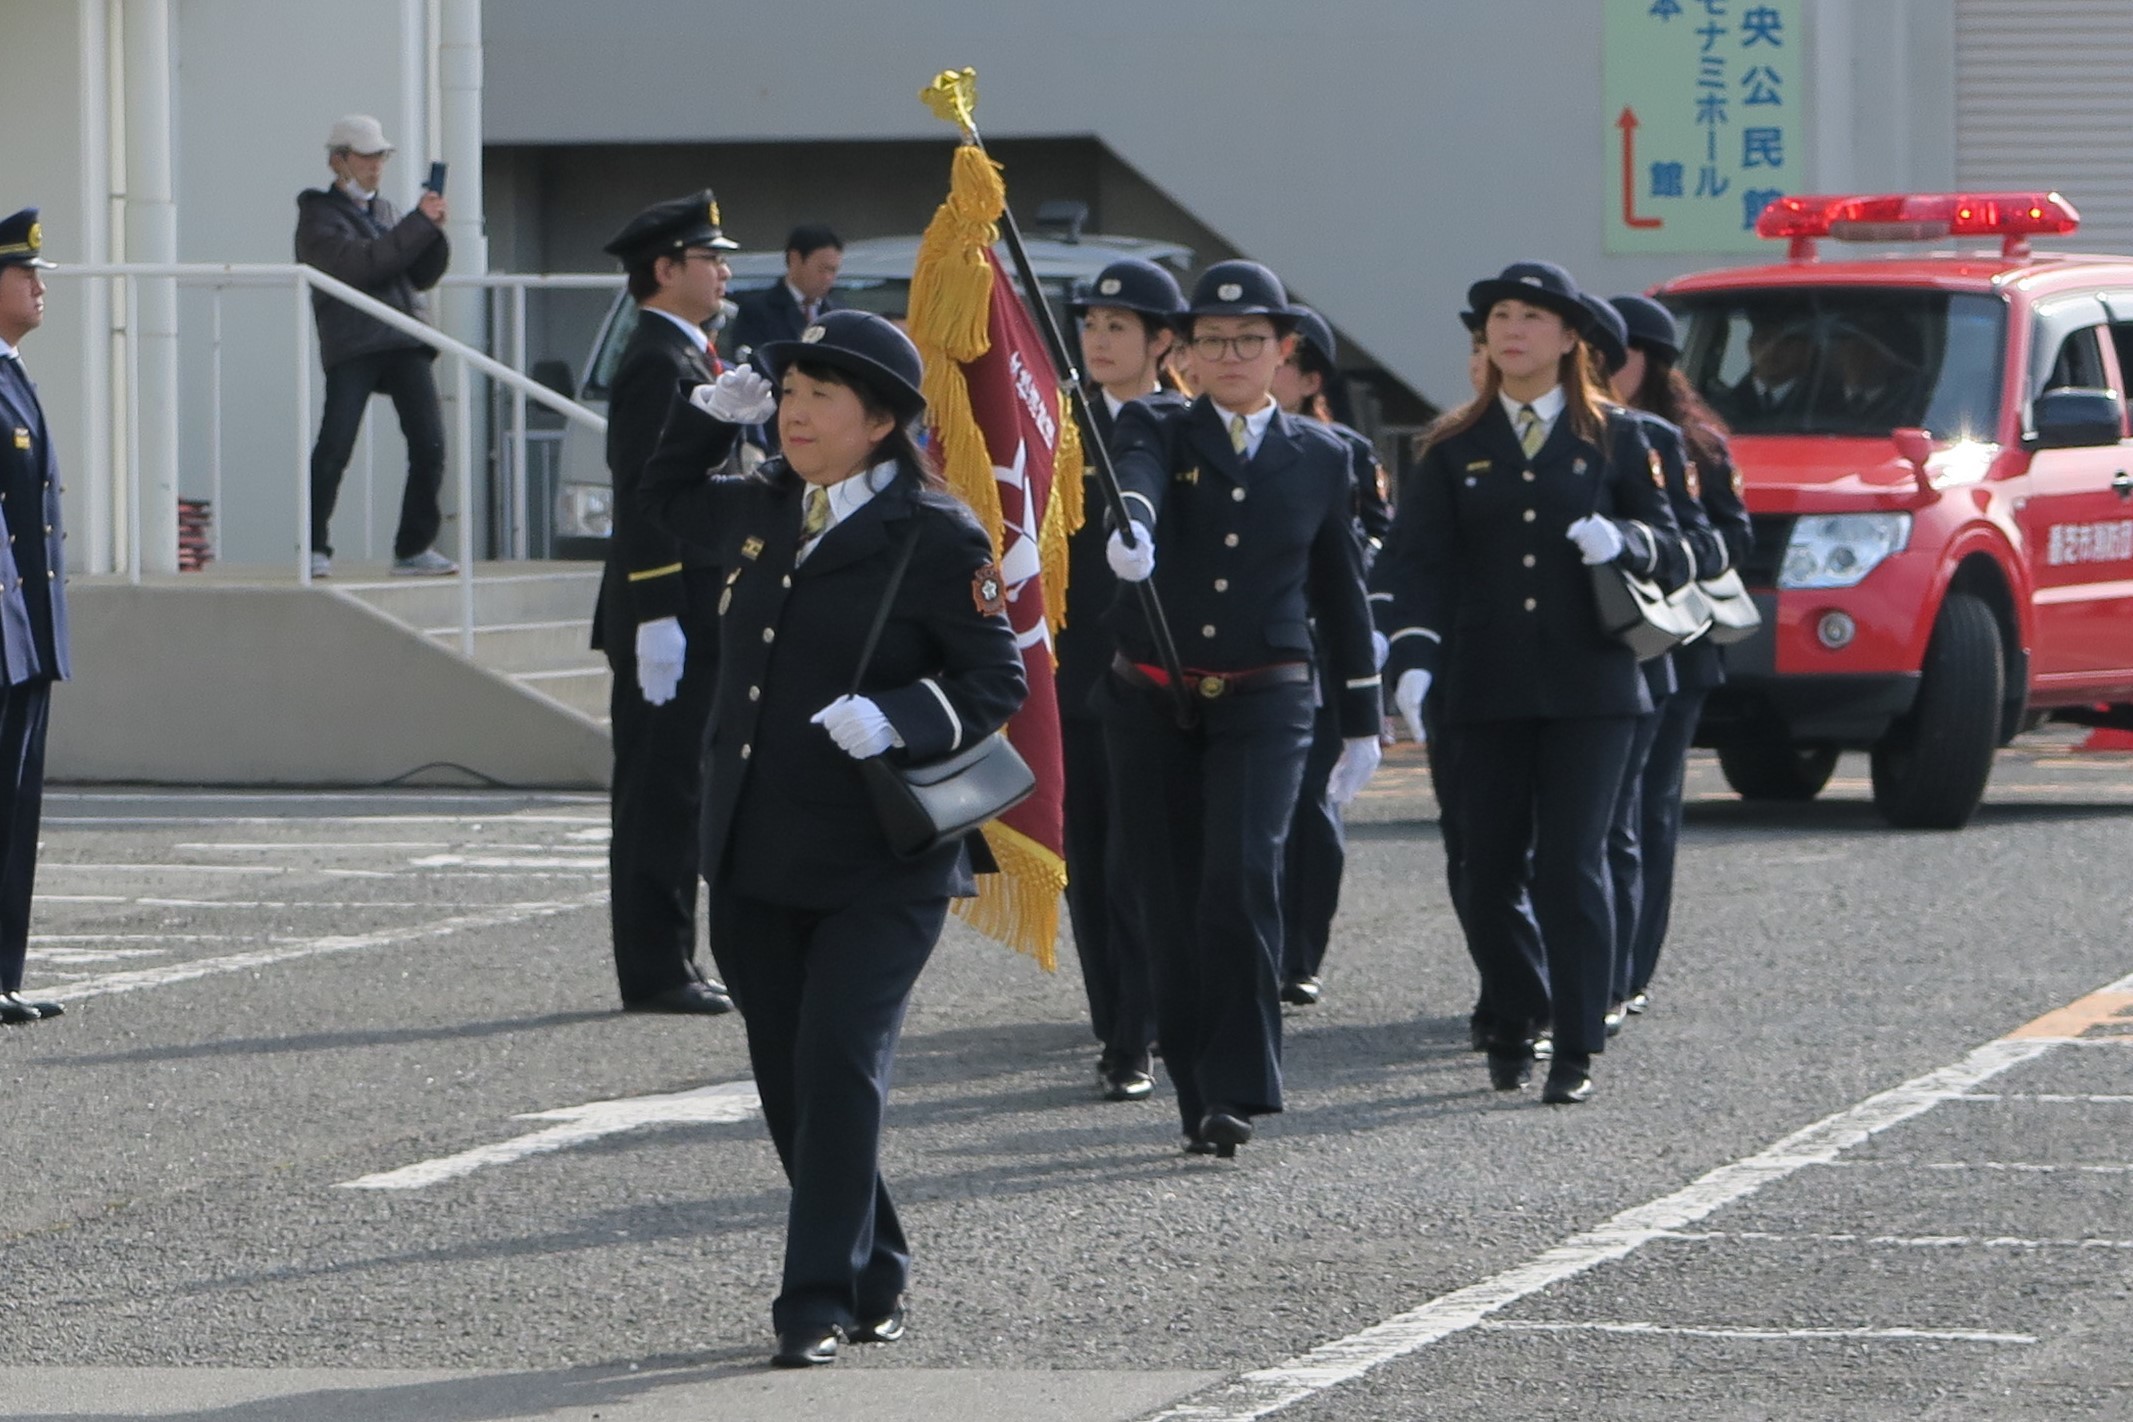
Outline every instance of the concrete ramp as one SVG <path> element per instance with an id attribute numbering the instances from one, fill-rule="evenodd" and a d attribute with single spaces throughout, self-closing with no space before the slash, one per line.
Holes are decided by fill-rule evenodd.
<path id="1" fill-rule="evenodd" d="M 69 586 L 75 677 L 55 690 L 47 768 L 50 778 L 73 781 L 233 785 L 499 784 L 516 787 L 599 788 L 607 784 L 612 752 L 604 721 L 592 714 L 604 701 L 604 666 L 584 646 L 597 576 L 576 565 L 486 565 L 476 580 L 477 659 L 460 656 L 456 634 L 442 632 L 458 597 L 452 580 L 387 580 L 383 567 L 303 588 L 290 570 L 228 569 L 143 580 L 78 576 Z M 552 612 L 582 604 L 578 631 L 568 635 Z M 521 664 L 535 641 L 534 667 L 482 665 L 484 650 Z M 409 603 L 406 621 L 370 600 Z M 570 686 L 570 703 L 538 688 Z"/>

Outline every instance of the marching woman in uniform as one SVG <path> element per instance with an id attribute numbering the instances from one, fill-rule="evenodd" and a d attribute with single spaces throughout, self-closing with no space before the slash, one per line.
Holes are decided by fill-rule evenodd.
<path id="1" fill-rule="evenodd" d="M 1191 1152 L 1230 1155 L 1252 1136 L 1252 1117 L 1281 1110 L 1281 864 L 1311 735 L 1319 639 L 1335 672 L 1344 749 L 1331 777 L 1331 798 L 1345 804 L 1378 763 L 1379 685 L 1353 515 L 1349 451 L 1323 425 L 1285 415 L 1270 395 L 1276 369 L 1293 345 L 1294 316 L 1279 278 L 1256 262 L 1219 262 L 1202 276 L 1180 326 L 1193 350 L 1192 371 L 1203 393 L 1187 407 L 1137 401 L 1121 410 L 1113 444 L 1131 530 L 1113 530 L 1105 548 L 1112 570 L 1129 582 L 1153 578 L 1180 650 L 1187 716 L 1134 599 L 1122 590 L 1109 621 L 1121 647 L 1103 696 L 1117 827 L 1141 934 L 1156 964 L 1156 1025 Z"/>
<path id="2" fill-rule="evenodd" d="M 882 317 L 840 310 L 764 352 L 782 392 L 745 366 L 679 395 L 638 493 L 644 514 L 729 569 L 719 604 L 721 654 L 706 762 L 703 869 L 710 886 L 713 954 L 742 1015 L 765 1118 L 792 1188 L 782 1287 L 773 1309 L 779 1367 L 833 1362 L 840 1341 L 890 1341 L 902 1335 L 909 1252 L 878 1165 L 891 1059 L 909 994 L 940 934 L 951 897 L 974 893 L 973 868 L 991 867 L 976 837 L 903 861 L 888 847 L 858 762 L 881 755 L 924 761 L 970 745 L 1001 727 L 1022 702 L 1026 683 L 986 532 L 945 489 L 911 433 L 924 406 L 917 349 Z M 708 477 L 742 430 L 776 410 L 782 453 L 750 476 Z M 863 671 L 859 665 L 876 610 L 888 602 L 882 634 Z"/>
<path id="3" fill-rule="evenodd" d="M 1284 949 L 1281 999 L 1296 1006 L 1316 1005 L 1323 993 L 1320 973 L 1329 944 L 1345 866 L 1345 837 L 1342 810 L 1327 795 L 1328 780 L 1343 748 L 1337 681 L 1321 658 L 1319 706 L 1287 848 L 1283 889 Z M 1363 545 L 1366 571 L 1390 526 L 1383 472 L 1371 441 L 1334 417 L 1346 405 L 1344 385 L 1335 360 L 1337 348 L 1331 326 L 1311 307 L 1295 305 L 1297 326 L 1295 350 L 1278 366 L 1271 394 L 1286 414 L 1317 421 L 1335 434 L 1350 452 L 1354 528 Z"/>
<path id="4" fill-rule="evenodd" d="M 1483 317 L 1489 364 L 1484 393 L 1435 429 L 1398 518 L 1383 585 L 1395 596 L 1391 658 L 1398 708 L 1419 737 L 1423 701 L 1442 674 L 1442 716 L 1456 735 L 1466 928 L 1495 1022 L 1488 1046 L 1492 1086 L 1515 1091 L 1531 1080 L 1534 1036 L 1522 1023 L 1552 1021 L 1555 1049 L 1542 1099 L 1567 1104 L 1591 1097 L 1591 1058 L 1602 1051 L 1614 948 L 1605 840 L 1635 719 L 1651 707 L 1635 655 L 1601 630 L 1590 568 L 1608 563 L 1679 584 L 1678 534 L 1639 426 L 1617 415 L 1592 380 L 1584 346 L 1591 319 L 1570 276 L 1552 263 L 1520 262 L 1469 290 L 1469 305 Z M 1542 980 L 1519 953 L 1517 926 L 1529 857 L 1547 976 Z"/>
<path id="5" fill-rule="evenodd" d="M 1102 620 L 1118 589 L 1105 557 L 1103 520 L 1090 517 L 1070 539 L 1066 622 L 1058 635 L 1056 677 L 1065 776 L 1064 817 L 1068 909 L 1095 1035 L 1103 1045 L 1097 1067 L 1097 1090 L 1109 1101 L 1143 1100 L 1154 1092 L 1150 1046 L 1155 1039 L 1151 966 L 1117 886 L 1127 877 L 1127 868 L 1112 863 L 1116 842 L 1102 728 L 1091 698 L 1108 673 L 1117 645 Z M 1185 303 L 1172 274 L 1149 261 L 1127 258 L 1107 266 L 1071 308 L 1080 323 L 1080 341 L 1094 428 L 1082 431 L 1084 440 L 1109 446 L 1119 412 L 1134 400 L 1183 405 L 1163 384 L 1163 363 L 1176 342 L 1175 320 Z M 1084 509 L 1100 509 L 1103 498 L 1092 467 L 1084 476 Z"/>
<path id="6" fill-rule="evenodd" d="M 1681 826 L 1685 760 L 1706 698 L 1724 679 L 1722 650 L 1706 637 L 1671 653 L 1676 685 L 1661 707 L 1641 791 L 1642 890 L 1626 965 L 1625 1008 L 1631 1015 L 1646 1010 L 1649 987 L 1669 925 L 1677 847 Z M 1665 307 L 1645 295 L 1622 295 L 1610 300 L 1626 323 L 1628 351 L 1624 365 L 1614 377 L 1615 393 L 1633 408 L 1652 413 L 1680 430 L 1686 447 L 1688 482 L 1721 540 L 1727 561 L 1718 568 L 1739 567 L 1753 548 L 1753 530 L 1727 444 L 1725 426 L 1677 368 L 1681 348 L 1675 320 Z"/>

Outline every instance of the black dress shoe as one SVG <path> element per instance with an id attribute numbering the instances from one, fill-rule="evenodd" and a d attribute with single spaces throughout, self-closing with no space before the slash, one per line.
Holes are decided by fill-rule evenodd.
<path id="1" fill-rule="evenodd" d="M 1589 1064 L 1559 1057 L 1551 1066 L 1541 1096 L 1543 1102 L 1551 1105 L 1584 1103 L 1594 1095 L 1594 1086 L 1589 1074 Z"/>
<path id="2" fill-rule="evenodd" d="M 713 984 L 691 980 L 649 996 L 625 1001 L 623 1008 L 624 1012 L 709 1015 L 720 1015 L 734 1010 L 734 1002 L 722 989 Z"/>
<path id="3" fill-rule="evenodd" d="M 19 1000 L 26 1006 L 37 1012 L 40 1018 L 54 1018 L 64 1015 L 64 1006 L 59 1002 L 47 1000 Z"/>
<path id="4" fill-rule="evenodd" d="M 1488 1049 L 1487 1058 L 1490 1084 L 1493 1089 L 1500 1092 L 1519 1091 L 1530 1083 L 1534 1062 L 1531 1044 L 1510 1047 L 1492 1046 Z"/>
<path id="5" fill-rule="evenodd" d="M 1627 1012 L 1623 1002 L 1619 1001 L 1612 1003 L 1602 1018 L 1606 1034 L 1611 1037 L 1617 1035 L 1626 1021 Z"/>
<path id="6" fill-rule="evenodd" d="M 847 1340 L 854 1344 L 893 1343 L 900 1340 L 906 1333 L 906 1311 L 904 1303 L 899 1301 L 887 1314 L 870 1322 L 859 1323 L 847 1334 Z"/>
<path id="7" fill-rule="evenodd" d="M 1155 1085 L 1150 1069 L 1151 1063 L 1148 1057 L 1113 1053 L 1106 1051 L 1099 1059 L 1097 1074 L 1099 1091 L 1105 1101 L 1122 1102 L 1144 1100 L 1151 1096 Z"/>
<path id="8" fill-rule="evenodd" d="M 1538 1059 L 1552 1059 L 1555 1053 L 1555 1047 L 1552 1031 L 1544 1028 L 1538 1031 L 1533 1043 L 1533 1055 Z"/>
<path id="9" fill-rule="evenodd" d="M 13 993 L 0 994 L 0 1025 L 22 1025 L 38 1021 L 45 1015 L 34 1006 L 23 1001 Z"/>
<path id="10" fill-rule="evenodd" d="M 1214 1154 L 1220 1158 L 1233 1158 L 1237 1147 L 1252 1140 L 1253 1129 L 1249 1119 L 1243 1112 L 1227 1106 L 1218 1105 L 1210 1108 L 1201 1120 L 1197 1134 L 1198 1139 L 1212 1146 Z"/>
<path id="11" fill-rule="evenodd" d="M 1215 1143 L 1195 1134 L 1186 1136 L 1183 1151 L 1189 1155 L 1213 1155 L 1218 1151 Z"/>
<path id="12" fill-rule="evenodd" d="M 1321 981 L 1316 975 L 1305 975 L 1284 981 L 1280 993 L 1281 1000 L 1291 1005 L 1302 1006 L 1316 1006 L 1321 999 L 1323 990 Z"/>
<path id="13" fill-rule="evenodd" d="M 1635 992 L 1624 1002 L 1623 1007 L 1626 1012 L 1631 1015 L 1643 1015 L 1649 1008 L 1649 997 L 1647 992 L 1641 989 Z"/>
<path id="14" fill-rule="evenodd" d="M 837 1357 L 842 1330 L 834 1325 L 804 1325 L 781 1331 L 778 1336 L 778 1346 L 770 1365 L 780 1368 L 805 1368 L 833 1363 Z"/>

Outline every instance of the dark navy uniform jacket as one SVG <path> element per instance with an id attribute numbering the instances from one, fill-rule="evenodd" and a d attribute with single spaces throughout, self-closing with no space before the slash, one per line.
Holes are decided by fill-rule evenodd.
<path id="1" fill-rule="evenodd" d="M 1679 528 L 1691 576 L 1700 579 L 1718 576 L 1730 566 L 1730 554 L 1724 541 L 1711 524 L 1695 488 L 1699 475 L 1688 460 L 1686 443 L 1679 428 L 1653 412 L 1631 409 L 1625 411 L 1643 423 L 1646 439 L 1660 460 L 1669 504 Z M 1693 658 L 1690 650 L 1699 644 L 1692 644 L 1641 663 L 1652 697 L 1661 698 L 1693 684 L 1684 679 L 1684 673 L 1701 671 L 1700 659 Z"/>
<path id="2" fill-rule="evenodd" d="M 1091 454 L 1085 462 L 1083 484 L 1084 524 L 1070 539 L 1066 621 L 1058 635 L 1056 681 L 1059 712 L 1063 718 L 1084 719 L 1097 715 L 1089 700 L 1107 672 L 1117 645 L 1103 618 L 1118 595 L 1119 585 L 1104 552 L 1108 537 L 1107 504 Z M 1112 449 L 1115 423 L 1101 387 L 1090 387 L 1088 397 L 1097 428 L 1080 431 L 1086 446 L 1097 441 Z M 1183 408 L 1185 403 L 1176 393 L 1164 389 L 1143 398 L 1153 404 Z"/>
<path id="3" fill-rule="evenodd" d="M 34 387 L 20 364 L 0 356 L 0 517 L 5 524 L 6 542 L 0 545 L 0 648 L 8 684 L 19 684 L 40 676 L 63 680 L 70 675 L 69 635 L 64 582 L 63 538 L 58 464 Z"/>
<path id="4" fill-rule="evenodd" d="M 1607 453 L 1574 432 L 1568 410 L 1556 419 L 1540 451 L 1528 461 L 1500 401 L 1491 400 L 1474 427 L 1435 441 L 1413 474 L 1375 580 L 1391 596 L 1389 677 L 1417 668 L 1434 672 L 1443 686 L 1445 713 L 1453 722 L 1641 715 L 1653 706 L 1635 655 L 1600 629 L 1589 570 L 1566 533 L 1570 523 L 1595 512 L 1614 521 L 1625 537 L 1624 565 L 1673 589 L 1690 573 L 1681 541 L 1642 422 L 1613 413 L 1606 427 Z"/>
<path id="5" fill-rule="evenodd" d="M 1392 511 L 1388 504 L 1382 466 L 1375 446 L 1366 436 L 1344 424 L 1334 422 L 1326 425 L 1348 448 L 1350 453 L 1356 530 L 1364 545 L 1366 568 L 1391 530 Z"/>
<path id="6" fill-rule="evenodd" d="M 1236 454 L 1217 408 L 1203 395 L 1188 406 L 1135 402 L 1122 409 L 1112 443 L 1129 513 L 1153 530 L 1156 553 L 1154 580 L 1186 670 L 1233 672 L 1317 658 L 1312 625 L 1325 643 L 1323 663 L 1336 671 L 1340 731 L 1346 739 L 1377 734 L 1380 722 L 1380 690 L 1363 579 L 1362 549 L 1354 528 L 1352 452 L 1327 426 L 1275 411 L 1248 465 Z M 1122 589 L 1108 619 L 1127 658 L 1145 665 L 1156 661 L 1152 640 L 1133 595 Z"/>
<path id="7" fill-rule="evenodd" d="M 717 565 L 704 550 L 691 546 L 646 518 L 636 499 L 637 484 L 657 444 L 678 384 L 689 387 L 715 379 L 714 365 L 673 321 L 655 311 L 642 311 L 611 383 L 606 449 L 613 483 L 613 528 L 594 618 L 592 647 L 632 655 L 637 624 L 694 611 L 700 619 L 710 617 L 719 593 Z"/>
<path id="8" fill-rule="evenodd" d="M 1716 439 L 1721 457 L 1715 469 L 1697 465 L 1689 482 L 1725 550 L 1727 567 L 1737 568 L 1743 565 L 1753 550 L 1753 525 L 1743 500 L 1737 474 L 1723 439 Z M 1708 690 L 1724 683 L 1723 650 L 1706 637 L 1670 653 L 1679 687 L 1684 690 Z M 1712 576 L 1699 567 L 1699 576 Z"/>
<path id="9" fill-rule="evenodd" d="M 1021 654 L 1005 615 L 982 608 L 979 576 L 996 577 L 990 539 L 960 500 L 922 487 L 909 469 L 824 535 L 796 567 L 805 485 L 776 458 L 748 476 L 705 476 L 727 456 L 739 431 L 693 407 L 678 390 L 665 434 L 637 494 L 641 512 L 728 568 L 720 600 L 720 670 L 705 760 L 703 859 L 706 876 L 719 889 L 777 905 L 827 911 L 860 902 L 895 902 L 972 893 L 971 858 L 957 843 L 915 860 L 898 861 L 886 845 L 859 765 L 809 719 L 851 688 L 865 639 L 904 542 L 916 527 L 920 537 L 859 690 L 884 712 L 904 743 L 889 756 L 925 761 L 968 746 L 1005 725 L 1027 692 Z"/>

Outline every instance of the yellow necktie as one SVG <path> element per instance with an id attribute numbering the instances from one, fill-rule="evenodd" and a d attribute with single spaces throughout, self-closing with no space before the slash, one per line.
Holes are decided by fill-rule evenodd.
<path id="1" fill-rule="evenodd" d="M 817 537 L 825 531 L 829 523 L 830 508 L 827 490 L 820 485 L 810 485 L 804 495 L 802 528 L 803 542 Z"/>
<path id="2" fill-rule="evenodd" d="M 1230 418 L 1228 427 L 1233 449 L 1241 457 L 1244 453 L 1248 443 L 1247 420 L 1241 415 L 1233 414 Z"/>
<path id="3" fill-rule="evenodd" d="M 1540 418 L 1531 405 L 1521 405 L 1518 413 L 1519 423 L 1519 441 L 1524 454 L 1529 458 L 1535 455 L 1544 442 L 1545 432 Z"/>

